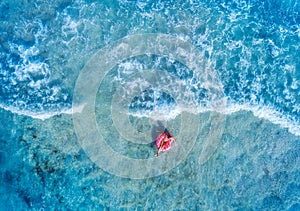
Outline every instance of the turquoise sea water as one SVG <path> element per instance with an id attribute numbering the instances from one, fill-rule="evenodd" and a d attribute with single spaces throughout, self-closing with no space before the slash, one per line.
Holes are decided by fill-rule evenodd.
<path id="1" fill-rule="evenodd" d="M 300 2 L 291 0 L 275 1 L 124 1 L 60 0 L 52 1 L 4 0 L 0 2 L 0 146 L 0 210 L 50 210 L 54 209 L 127 210 L 300 210 L 300 44 Z M 166 126 L 178 141 L 177 145 L 157 159 L 158 167 L 151 163 L 149 171 L 143 166 L 148 176 L 138 179 L 140 172 L 129 171 L 135 168 L 128 163 L 117 162 L 117 157 L 107 153 L 109 147 L 119 154 L 134 159 L 151 159 L 156 151 L 154 143 L 156 132 Z M 95 119 L 96 129 L 101 135 L 100 139 L 88 131 L 93 127 L 79 115 L 88 111 L 86 118 Z M 159 165 L 165 159 L 174 167 L 160 170 Z M 134 54 L 128 50 L 130 46 L 134 49 L 143 49 L 144 54 Z M 200 54 L 192 54 L 188 46 L 192 46 Z M 158 36 L 157 42 L 148 42 L 152 36 Z M 90 91 L 95 91 L 94 96 L 89 96 Z M 187 154 L 180 157 L 182 151 Z M 172 150 L 180 156 L 173 155 Z M 95 86 L 97 90 L 90 89 Z"/>

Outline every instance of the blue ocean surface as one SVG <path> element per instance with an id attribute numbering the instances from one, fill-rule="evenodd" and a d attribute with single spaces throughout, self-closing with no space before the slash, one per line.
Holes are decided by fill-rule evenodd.
<path id="1" fill-rule="evenodd" d="M 112 1 L 80 0 L 54 0 L 49 2 L 42 0 L 1 0 L 0 8 L 0 210 L 210 210 L 300 210 L 300 2 L 295 0 L 230 1 L 220 0 L 179 1 L 127 0 Z M 155 160 L 157 131 L 166 128 L 172 133 L 177 143 Z M 124 158 L 130 157 L 132 161 L 140 160 L 169 161 L 165 169 L 139 165 L 139 173 Z M 185 155 L 172 161 L 172 150 Z M 120 155 L 123 160 L 119 160 L 109 149 Z M 96 130 L 100 134 L 99 138 L 93 135 Z M 96 124 L 95 128 L 89 125 L 90 121 Z"/>

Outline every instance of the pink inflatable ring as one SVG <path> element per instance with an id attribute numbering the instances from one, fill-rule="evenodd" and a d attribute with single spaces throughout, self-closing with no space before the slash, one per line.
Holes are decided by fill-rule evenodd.
<path id="1" fill-rule="evenodd" d="M 162 152 L 169 150 L 171 148 L 171 144 L 174 140 L 174 144 L 176 143 L 175 139 L 173 137 L 166 129 L 164 132 L 159 135 L 156 139 L 156 146 L 158 150 L 156 154 L 155 153 L 155 157 L 158 157 L 159 153 Z"/>

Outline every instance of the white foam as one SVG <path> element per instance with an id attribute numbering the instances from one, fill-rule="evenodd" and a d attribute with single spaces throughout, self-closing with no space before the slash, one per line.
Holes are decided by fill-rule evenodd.
<path id="1" fill-rule="evenodd" d="M 241 111 L 249 111 L 253 113 L 253 115 L 259 118 L 268 120 L 274 124 L 278 124 L 283 128 L 287 128 L 289 132 L 295 135 L 300 136 L 300 125 L 295 121 L 291 118 L 281 113 L 274 108 L 267 106 L 256 105 L 248 104 L 238 104 L 232 103 L 228 104 L 226 108 L 221 108 L 223 110 L 206 107 L 189 107 L 184 105 L 164 104 L 160 106 L 154 106 L 154 109 L 150 111 L 144 111 L 132 112 L 128 111 L 128 114 L 137 117 L 145 117 L 150 118 L 154 120 L 164 120 L 166 121 L 174 119 L 179 115 L 184 112 L 201 113 L 212 111 L 218 112 L 227 115 Z M 76 112 L 77 113 L 82 111 L 85 105 L 81 105 L 74 108 L 64 108 L 59 111 L 42 111 L 38 112 L 26 110 L 22 110 L 12 106 L 8 106 L 0 104 L 0 108 L 11 112 L 17 114 L 22 115 L 29 116 L 36 119 L 45 120 L 58 115 L 63 114 L 71 115 Z M 25 101 L 23 105 L 26 105 Z"/>
<path id="2" fill-rule="evenodd" d="M 45 111 L 37 112 L 25 110 L 21 110 L 17 108 L 11 106 L 7 106 L 0 104 L 0 108 L 5 109 L 3 110 L 9 111 L 15 114 L 21 115 L 28 116 L 35 119 L 45 120 L 58 115 L 63 114 L 73 114 L 72 109 L 70 109 L 66 108 L 59 111 Z"/>
<path id="3" fill-rule="evenodd" d="M 21 115 L 28 116 L 35 119 L 43 120 L 43 121 L 45 120 L 62 114 L 71 115 L 75 113 L 81 113 L 85 106 L 86 106 L 85 104 L 76 106 L 77 107 L 69 108 L 64 108 L 58 111 L 40 111 L 40 112 L 25 110 L 21 110 L 17 108 L 12 106 L 8 106 L 1 104 L 0 103 L 0 108 L 5 109 L 3 110 L 9 111 L 15 114 Z"/>
<path id="4" fill-rule="evenodd" d="M 28 48 L 27 48 L 22 45 L 17 45 L 13 43 L 10 43 L 9 48 L 10 46 L 10 51 L 13 52 L 17 51 L 18 54 L 21 58 L 17 65 L 13 62 L 11 58 L 7 61 L 10 68 L 14 70 L 12 75 L 15 77 L 10 77 L 11 83 L 15 85 L 16 84 L 20 81 L 24 81 L 28 80 L 31 81 L 27 84 L 33 88 L 40 88 L 42 85 L 47 83 L 51 74 L 51 72 L 49 66 L 45 62 L 37 61 L 31 61 L 30 58 L 31 58 L 38 55 L 39 54 L 39 50 L 36 46 L 32 46 Z M 34 79 L 35 75 L 41 77 L 37 80 Z"/>
<path id="5" fill-rule="evenodd" d="M 132 112 L 128 111 L 128 115 L 132 115 L 132 116 L 140 118 L 144 117 L 149 118 L 153 120 L 169 121 L 174 119 L 184 111 L 178 106 L 172 106 L 164 105 L 159 108 L 154 108 L 154 109 L 150 111 L 146 110 L 148 111 Z"/>
<path id="6" fill-rule="evenodd" d="M 288 129 L 289 132 L 297 136 L 300 136 L 300 125 L 288 117 L 275 110 L 275 109 L 267 106 L 263 106 L 246 104 L 229 104 L 226 108 L 222 108 L 222 110 L 204 107 L 198 107 L 197 109 L 193 108 L 189 108 L 184 106 L 170 106 L 166 105 L 157 109 L 157 108 L 152 111 L 138 112 L 128 112 L 128 114 L 137 117 L 145 117 L 150 118 L 154 120 L 160 120 L 169 121 L 174 119 L 183 112 L 202 113 L 212 111 L 221 113 L 227 115 L 237 112 L 242 111 L 248 111 L 253 113 L 253 115 L 259 118 L 268 120 L 274 124 L 280 125 L 280 127 Z"/>
<path id="7" fill-rule="evenodd" d="M 244 110 L 245 111 L 249 111 L 253 113 L 253 115 L 259 118 L 268 120 L 274 124 L 276 124 L 280 125 L 280 127 L 288 129 L 289 132 L 295 135 L 300 136 L 300 125 L 294 121 L 290 118 L 280 113 L 280 112 L 273 108 L 268 106 L 253 105 L 247 104 L 241 104 L 243 105 L 237 104 L 231 104 L 230 106 L 226 108 L 225 112 L 227 115 Z"/>

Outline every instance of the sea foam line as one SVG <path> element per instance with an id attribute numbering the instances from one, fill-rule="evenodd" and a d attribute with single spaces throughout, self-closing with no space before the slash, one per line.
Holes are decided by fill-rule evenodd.
<path id="1" fill-rule="evenodd" d="M 242 105 L 238 104 L 231 104 L 225 108 L 219 109 L 201 108 L 195 109 L 185 108 L 181 106 L 176 106 L 170 109 L 170 108 L 165 109 L 158 111 L 157 110 L 144 112 L 129 112 L 127 113 L 136 117 L 146 117 L 150 118 L 154 120 L 166 120 L 166 121 L 174 119 L 184 111 L 194 113 L 216 112 L 226 115 L 229 115 L 237 112 L 244 111 L 248 111 L 252 113 L 256 117 L 267 120 L 274 124 L 278 125 L 282 128 L 286 128 L 292 135 L 300 136 L 300 125 L 286 116 L 277 111 L 273 108 L 266 106 L 253 105 L 243 104 Z"/>
<path id="2" fill-rule="evenodd" d="M 154 120 L 162 120 L 166 121 L 174 119 L 184 111 L 195 113 L 203 113 L 212 111 L 222 113 L 220 114 L 229 115 L 241 111 L 248 111 L 253 113 L 253 115 L 261 119 L 265 119 L 275 124 L 280 125 L 280 127 L 285 128 L 293 135 L 300 136 L 300 125 L 286 116 L 282 115 L 281 113 L 270 107 L 265 106 L 242 104 L 231 104 L 231 105 L 221 110 L 212 109 L 204 108 L 200 108 L 196 110 L 192 108 L 185 108 L 182 106 L 171 106 L 171 108 L 164 106 L 164 108 L 159 111 L 157 109 L 153 111 L 141 112 L 132 112 L 128 111 L 128 115 L 131 115 L 139 118 L 144 117 L 150 118 Z M 75 108 L 65 108 L 59 111 L 48 111 L 36 112 L 24 110 L 20 110 L 16 108 L 7 106 L 0 104 L 0 108 L 5 110 L 20 115 L 29 116 L 34 119 L 45 120 L 62 114 L 71 115 L 75 113 L 81 112 L 85 105 L 80 105 Z"/>
<path id="3" fill-rule="evenodd" d="M 281 128 L 286 128 L 292 134 L 297 135 L 295 136 L 300 136 L 300 125 L 296 122 L 287 116 L 283 114 L 271 107 L 267 106 L 254 105 L 244 104 L 241 105 L 237 104 L 230 105 L 232 106 L 226 108 L 226 114 L 230 115 L 230 114 L 241 111 L 248 111 L 252 112 L 254 116 L 258 117 L 258 118 L 267 120 L 273 123 L 274 124 L 280 125 Z"/>
<path id="4" fill-rule="evenodd" d="M 7 111 L 11 112 L 15 114 L 26 116 L 28 116 L 35 119 L 44 120 L 48 119 L 61 114 L 73 114 L 72 108 L 65 108 L 59 111 L 45 111 L 37 112 L 25 110 L 21 110 L 14 107 L 7 106 L 3 105 L 0 104 L 0 108 L 1 108 Z"/>

